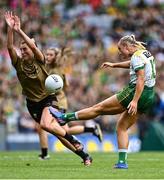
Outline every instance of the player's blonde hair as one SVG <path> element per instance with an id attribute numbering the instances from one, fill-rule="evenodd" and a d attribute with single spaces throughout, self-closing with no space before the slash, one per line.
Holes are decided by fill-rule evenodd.
<path id="1" fill-rule="evenodd" d="M 53 67 L 55 65 L 56 66 L 60 66 L 59 60 L 60 59 L 56 57 L 60 54 L 60 49 L 58 48 L 52 47 L 50 47 L 46 50 L 50 50 L 54 52 L 55 57 L 52 62 Z"/>
<path id="2" fill-rule="evenodd" d="M 138 42 L 135 38 L 135 35 L 131 34 L 133 35 L 127 35 L 121 38 L 119 42 L 123 45 L 128 44 L 133 45 L 139 48 L 140 49 L 147 49 L 145 47 L 146 43 L 139 41 Z"/>
<path id="3" fill-rule="evenodd" d="M 73 51 L 69 48 L 64 47 L 60 49 L 58 48 L 51 47 L 46 50 L 50 50 L 54 51 L 55 55 L 55 58 L 53 63 L 55 63 L 53 64 L 59 67 L 62 67 L 67 61 L 72 52 Z"/>

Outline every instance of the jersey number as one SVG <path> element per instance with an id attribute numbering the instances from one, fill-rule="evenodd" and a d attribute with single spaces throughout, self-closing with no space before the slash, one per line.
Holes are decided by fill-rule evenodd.
<path id="1" fill-rule="evenodd" d="M 155 78 L 156 77 L 155 68 L 155 64 L 154 59 L 152 59 L 150 60 L 152 71 L 152 78 Z"/>
<path id="2" fill-rule="evenodd" d="M 152 56 L 150 52 L 146 51 L 142 53 L 148 58 Z"/>
<path id="3" fill-rule="evenodd" d="M 156 75 L 155 70 L 155 64 L 154 59 L 152 59 L 150 60 L 152 71 L 152 78 L 155 78 Z M 152 56 L 150 52 L 148 51 L 143 52 L 143 54 L 148 58 Z"/>

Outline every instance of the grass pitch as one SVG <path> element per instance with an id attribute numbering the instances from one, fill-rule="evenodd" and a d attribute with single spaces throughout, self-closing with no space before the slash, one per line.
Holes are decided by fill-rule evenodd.
<path id="1" fill-rule="evenodd" d="M 3 179 L 164 179 L 164 152 L 144 152 L 132 154 L 128 154 L 128 158 L 129 170 L 124 170 L 112 169 L 113 165 L 117 160 L 117 153 L 92 153 L 93 160 L 93 165 L 89 167 L 84 167 L 79 157 L 71 153 L 50 153 L 51 157 L 50 160 L 42 161 L 44 160 L 38 160 L 37 156 L 37 152 L 0 152 L 0 178 Z"/>

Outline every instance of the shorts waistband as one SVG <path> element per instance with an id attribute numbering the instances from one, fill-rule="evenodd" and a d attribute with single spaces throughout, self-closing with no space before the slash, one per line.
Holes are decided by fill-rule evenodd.
<path id="1" fill-rule="evenodd" d="M 144 89 L 149 90 L 153 90 L 154 88 L 154 86 L 150 87 L 149 87 L 145 85 L 144 88 Z M 131 87 L 135 87 L 137 85 L 135 84 L 129 83 L 130 88 Z"/>
<path id="2" fill-rule="evenodd" d="M 153 87 L 144 86 L 144 89 L 151 90 L 155 89 L 154 88 L 154 85 Z"/>
<path id="3" fill-rule="evenodd" d="M 56 96 L 53 94 L 51 94 L 47 96 L 41 100 L 37 102 L 31 100 L 27 98 L 26 99 L 27 102 L 35 104 L 35 103 L 38 104 L 36 103 L 41 103 L 46 101 L 50 98 L 52 98 L 57 101 Z"/>

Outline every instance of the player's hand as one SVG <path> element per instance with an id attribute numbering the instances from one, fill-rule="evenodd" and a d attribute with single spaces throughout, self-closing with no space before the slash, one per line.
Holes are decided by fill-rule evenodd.
<path id="1" fill-rule="evenodd" d="M 110 67 L 113 68 L 114 67 L 114 63 L 106 62 L 102 64 L 101 67 L 102 68 L 106 68 Z"/>
<path id="2" fill-rule="evenodd" d="M 21 28 L 20 18 L 19 17 L 15 15 L 14 18 L 14 23 L 15 21 L 13 29 L 17 32 L 19 32 L 19 31 Z"/>
<path id="3" fill-rule="evenodd" d="M 136 101 L 132 100 L 129 104 L 127 108 L 128 108 L 128 113 L 132 115 L 138 114 L 137 113 L 137 105 L 138 103 Z"/>
<path id="4" fill-rule="evenodd" d="M 14 18 L 14 17 L 11 11 L 7 11 L 4 16 L 5 16 L 5 20 L 8 26 L 12 29 L 13 29 L 15 23 Z"/>

